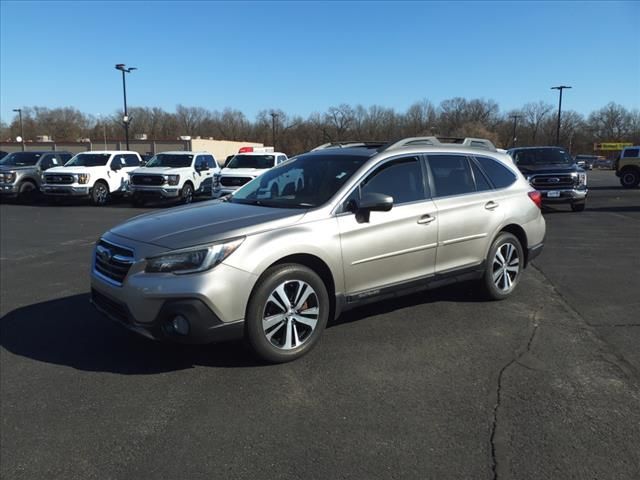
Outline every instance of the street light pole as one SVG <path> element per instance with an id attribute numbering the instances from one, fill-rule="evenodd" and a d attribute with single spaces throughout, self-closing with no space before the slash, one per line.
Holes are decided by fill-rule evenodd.
<path id="1" fill-rule="evenodd" d="M 562 96 L 564 89 L 571 89 L 571 86 L 559 85 L 561 86 L 550 87 L 553 89 L 559 90 L 559 103 L 557 121 L 556 144 L 558 146 L 560 146 L 560 136 L 561 118 Z"/>
<path id="2" fill-rule="evenodd" d="M 22 113 L 22 109 L 13 109 L 14 112 L 18 112 L 19 116 L 20 129 L 21 133 L 21 148 L 24 153 L 25 150 L 25 144 L 24 133 L 23 124 Z"/>
<path id="3" fill-rule="evenodd" d="M 138 68 L 132 67 L 126 68 L 126 64 L 116 64 L 114 67 L 122 72 L 123 93 L 124 101 L 124 111 L 123 122 L 125 131 L 126 149 L 129 150 L 129 126 L 130 120 L 128 116 L 127 104 L 126 89 L 126 84 L 125 73 L 129 73 Z"/>
<path id="4" fill-rule="evenodd" d="M 514 114 L 509 117 L 512 118 L 513 118 L 513 125 L 512 144 L 512 148 L 515 147 L 516 143 L 516 131 L 517 119 L 521 117 L 521 115 L 515 114 Z"/>
<path id="5" fill-rule="evenodd" d="M 277 151 L 276 144 L 276 118 L 280 115 L 274 112 L 271 112 L 270 114 L 272 118 L 272 141 L 274 149 L 274 151 Z"/>

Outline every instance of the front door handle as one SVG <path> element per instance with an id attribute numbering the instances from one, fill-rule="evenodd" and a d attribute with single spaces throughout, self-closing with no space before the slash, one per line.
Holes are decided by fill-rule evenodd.
<path id="1" fill-rule="evenodd" d="M 485 209 L 489 210 L 493 210 L 497 208 L 499 205 L 499 204 L 493 201 L 490 201 L 485 204 Z"/>
<path id="2" fill-rule="evenodd" d="M 418 224 L 429 224 L 435 220 L 436 218 L 428 214 L 426 214 L 419 218 L 417 221 Z"/>

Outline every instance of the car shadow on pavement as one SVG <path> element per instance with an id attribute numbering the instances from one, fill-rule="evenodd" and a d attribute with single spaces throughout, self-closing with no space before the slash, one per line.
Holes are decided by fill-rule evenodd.
<path id="1" fill-rule="evenodd" d="M 196 366 L 207 366 L 225 368 L 236 368 L 266 366 L 251 351 L 243 341 L 239 341 L 206 345 L 183 345 L 164 343 L 148 340 L 103 317 L 89 304 L 89 294 L 80 294 L 17 308 L 0 318 L 0 346 L 13 354 L 43 362 L 68 366 L 79 370 L 108 372 L 129 375 L 145 375 L 192 368 Z M 436 301 L 468 302 L 484 302 L 474 284 L 464 283 L 443 288 L 377 302 L 343 313 L 337 320 L 330 322 L 329 328 L 361 320 L 367 317 Z"/>
<path id="2" fill-rule="evenodd" d="M 59 364 L 86 371 L 101 371 L 132 375 L 153 374 L 191 368 L 195 366 L 208 366 L 228 368 L 258 366 L 262 365 L 242 342 L 234 342 L 206 345 L 186 345 L 168 344 L 145 339 L 104 318 L 89 304 L 89 294 L 81 294 L 35 304 L 15 309 L 0 318 L 0 345 L 11 353 L 47 363 Z"/>

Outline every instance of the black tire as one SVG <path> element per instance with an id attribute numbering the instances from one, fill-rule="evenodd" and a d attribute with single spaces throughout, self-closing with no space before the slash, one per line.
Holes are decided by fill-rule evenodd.
<path id="1" fill-rule="evenodd" d="M 581 212 L 585 210 L 586 204 L 585 202 L 580 202 L 582 203 L 573 203 L 571 204 L 571 208 L 573 212 Z"/>
<path id="2" fill-rule="evenodd" d="M 312 270 L 305 266 L 297 264 L 283 264 L 271 268 L 265 272 L 252 293 L 247 309 L 245 321 L 245 330 L 248 341 L 257 356 L 268 363 L 281 363 L 294 360 L 308 353 L 318 342 L 325 327 L 329 316 L 330 304 L 326 287 L 320 277 Z M 287 297 L 284 302 L 279 292 L 284 292 Z M 293 298 L 293 305 L 287 306 L 285 302 L 291 303 Z M 276 322 L 269 326 L 269 320 Z M 271 300 L 277 295 L 275 301 Z"/>
<path id="3" fill-rule="evenodd" d="M 102 180 L 98 180 L 94 185 L 91 191 L 91 201 L 94 206 L 104 206 L 108 202 L 109 196 L 109 188 L 107 184 Z"/>
<path id="4" fill-rule="evenodd" d="M 18 198 L 18 202 L 26 204 L 31 204 L 35 202 L 37 198 L 38 193 L 38 189 L 36 185 L 32 182 L 27 180 L 21 183 L 19 187 Z"/>
<path id="5" fill-rule="evenodd" d="M 519 240 L 513 234 L 506 232 L 501 232 L 494 240 L 489 251 L 487 258 L 486 268 L 481 282 L 484 292 L 489 299 L 496 300 L 502 300 L 508 297 L 514 290 L 519 282 L 520 277 L 524 266 L 524 252 Z M 511 246 L 517 258 L 517 263 L 512 262 L 515 257 L 504 258 L 509 250 L 507 246 Z M 506 262 L 501 264 L 498 255 L 499 250 Z M 505 264 L 512 269 L 506 271 Z M 517 267 L 517 271 L 513 271 L 513 266 Z M 509 275 L 507 280 L 504 275 Z"/>
<path id="6" fill-rule="evenodd" d="M 181 193 L 180 200 L 182 204 L 189 204 L 193 201 L 194 191 L 193 186 L 190 182 L 186 182 L 183 187 L 181 191 Z"/>
<path id="7" fill-rule="evenodd" d="M 637 187 L 640 183 L 640 171 L 633 169 L 627 168 L 622 171 L 620 175 L 620 181 L 621 185 L 625 188 L 633 188 Z"/>

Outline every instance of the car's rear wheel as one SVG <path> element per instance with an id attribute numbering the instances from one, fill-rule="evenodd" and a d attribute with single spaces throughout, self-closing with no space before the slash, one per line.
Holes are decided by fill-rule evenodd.
<path id="1" fill-rule="evenodd" d="M 246 322 L 246 331 L 249 342 L 258 356 L 267 362 L 280 363 L 296 359 L 310 351 L 318 342 L 328 320 L 330 305 L 327 290 L 321 278 L 312 270 L 302 265 L 294 264 L 286 264 L 271 268 L 265 273 L 253 292 L 247 309 Z"/>
<path id="2" fill-rule="evenodd" d="M 501 300 L 507 297 L 513 292 L 519 281 L 522 270 L 524 267 L 524 256 L 523 249 L 517 237 L 510 233 L 506 232 L 502 232 L 495 239 L 489 251 L 487 266 L 482 281 L 483 286 L 486 293 L 489 298 L 497 300 Z"/>
<path id="3" fill-rule="evenodd" d="M 91 198 L 93 205 L 98 206 L 102 206 L 106 204 L 108 200 L 109 194 L 109 190 L 108 186 L 105 182 L 101 181 L 97 181 L 93 186 L 91 194 Z"/>
<path id="4" fill-rule="evenodd" d="M 622 171 L 620 178 L 621 185 L 625 188 L 633 188 L 637 187 L 640 183 L 640 172 L 636 170 L 632 169 L 627 169 Z"/>

